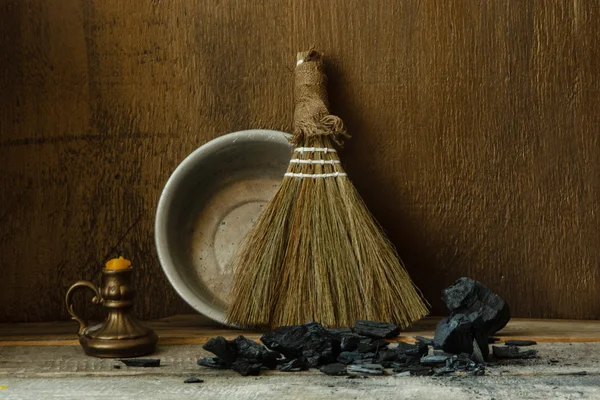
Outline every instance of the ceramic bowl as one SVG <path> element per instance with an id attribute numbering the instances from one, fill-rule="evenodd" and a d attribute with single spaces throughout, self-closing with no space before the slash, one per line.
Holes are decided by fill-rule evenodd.
<path id="1" fill-rule="evenodd" d="M 245 235 L 266 203 L 271 199 L 282 180 L 290 159 L 292 148 L 288 141 L 289 135 L 282 132 L 266 130 L 247 130 L 224 135 L 203 145 L 186 158 L 175 170 L 166 184 L 159 200 L 155 223 L 155 240 L 160 263 L 170 283 L 181 297 L 197 311 L 217 322 L 226 324 L 225 315 L 232 276 L 227 264 Z"/>

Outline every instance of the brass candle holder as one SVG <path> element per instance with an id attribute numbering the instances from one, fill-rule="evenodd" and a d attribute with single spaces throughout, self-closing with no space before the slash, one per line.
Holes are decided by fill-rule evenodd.
<path id="1" fill-rule="evenodd" d="M 79 281 L 72 285 L 67 292 L 65 301 L 69 313 L 79 324 L 79 340 L 86 354 L 92 356 L 106 358 L 118 358 L 143 356 L 154 352 L 158 338 L 156 333 L 139 321 L 133 314 L 133 301 L 135 293 L 131 283 L 134 267 L 128 266 L 121 269 L 111 269 L 103 268 L 102 273 L 102 284 L 100 288 L 88 281 Z M 94 292 L 95 296 L 92 300 L 93 303 L 101 305 L 108 310 L 108 315 L 102 323 L 88 327 L 86 322 L 76 315 L 73 309 L 72 298 L 75 291 L 84 287 Z"/>

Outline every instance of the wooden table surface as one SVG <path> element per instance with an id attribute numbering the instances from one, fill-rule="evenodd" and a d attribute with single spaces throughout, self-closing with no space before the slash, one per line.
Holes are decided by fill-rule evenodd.
<path id="1" fill-rule="evenodd" d="M 515 319 L 511 320 L 507 326 L 496 335 L 501 339 L 531 339 L 541 342 L 600 342 L 600 321 L 525 319 Z M 257 340 L 261 337 L 261 332 L 255 332 L 231 329 L 220 326 L 207 327 L 205 319 L 199 315 L 179 315 L 177 316 L 147 322 L 159 334 L 159 344 L 167 345 L 178 344 L 200 344 L 215 336 L 223 336 L 229 339 L 241 335 Z M 43 345 L 70 346 L 79 344 L 76 333 L 78 325 L 74 322 L 62 321 L 47 323 L 8 323 L 0 324 L 0 346 L 39 346 Z M 427 317 L 416 323 L 411 327 L 403 332 L 396 340 L 409 342 L 414 341 L 414 336 L 433 337 L 435 327 L 440 318 L 432 317 Z"/>

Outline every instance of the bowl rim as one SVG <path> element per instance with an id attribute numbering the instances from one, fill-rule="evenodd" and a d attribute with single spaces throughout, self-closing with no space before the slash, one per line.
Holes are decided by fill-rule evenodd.
<path id="1" fill-rule="evenodd" d="M 177 270 L 172 254 L 168 247 L 168 233 L 167 229 L 168 221 L 168 211 L 174 201 L 177 190 L 181 183 L 193 170 L 195 165 L 207 155 L 229 146 L 233 143 L 256 142 L 263 142 L 267 141 L 290 145 L 289 140 L 292 136 L 288 133 L 275 130 L 257 129 L 250 129 L 230 133 L 217 137 L 200 146 L 185 158 L 170 175 L 160 195 L 156 211 L 154 229 L 154 236 L 156 249 L 160 265 L 170 284 L 180 297 L 195 310 L 214 321 L 230 327 L 238 327 L 233 324 L 227 322 L 225 313 L 215 308 L 213 304 L 197 296 Z"/>

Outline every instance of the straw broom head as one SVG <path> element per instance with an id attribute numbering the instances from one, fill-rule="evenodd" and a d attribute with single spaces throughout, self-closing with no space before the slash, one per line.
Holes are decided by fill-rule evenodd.
<path id="1" fill-rule="evenodd" d="M 300 324 L 310 321 L 317 321 L 328 327 L 351 327 L 358 318 L 392 322 L 404 327 L 427 314 L 426 305 L 402 264 L 394 248 L 368 210 L 344 171 L 333 144 L 340 144 L 348 135 L 341 118 L 329 114 L 323 61 L 319 53 L 312 51 L 300 53 L 296 69 L 294 131 L 292 141 L 296 146 L 286 174 L 280 187 L 242 243 L 232 262 L 235 273 L 227 317 L 231 323 L 241 326 L 260 328 Z"/>

